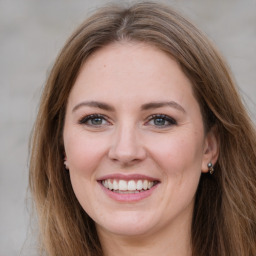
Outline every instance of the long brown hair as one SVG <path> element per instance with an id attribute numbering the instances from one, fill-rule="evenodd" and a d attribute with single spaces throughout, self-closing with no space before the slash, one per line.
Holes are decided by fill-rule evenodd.
<path id="1" fill-rule="evenodd" d="M 56 61 L 48 78 L 41 100 L 40 106 L 31 141 L 30 180 L 30 189 L 34 199 L 39 221 L 40 230 L 41 252 L 53 256 L 65 256 L 103 255 L 95 227 L 93 222 L 79 204 L 75 196 L 70 182 L 69 173 L 65 171 L 63 163 L 64 151 L 62 133 L 67 101 L 71 89 L 82 65 L 90 54 L 100 48 L 115 41 L 127 40 L 144 42 L 155 46 L 175 58 L 193 84 L 194 93 L 200 105 L 206 130 L 215 127 L 219 137 L 220 149 L 219 158 L 213 175 L 202 174 L 196 196 L 192 227 L 191 242 L 194 256 L 251 256 L 256 255 L 256 136 L 253 124 L 248 116 L 230 76 L 230 72 L 219 54 L 201 32 L 181 16 L 168 7 L 157 3 L 145 2 L 135 4 L 128 8 L 114 5 L 100 9 L 80 26 L 68 40 Z"/>

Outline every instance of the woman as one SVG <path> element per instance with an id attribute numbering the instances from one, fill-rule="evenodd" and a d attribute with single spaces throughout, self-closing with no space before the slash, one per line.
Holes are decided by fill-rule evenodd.
<path id="1" fill-rule="evenodd" d="M 256 164 L 256 139 L 255 130 L 242 104 L 228 70 L 220 56 L 208 40 L 194 26 L 169 8 L 156 3 L 139 3 L 127 8 L 114 6 L 101 9 L 82 24 L 70 38 L 59 55 L 44 89 L 32 140 L 30 171 L 30 188 L 34 198 L 40 226 L 40 237 L 42 253 L 49 255 L 171 255 L 249 256 L 256 255 L 256 206 L 255 202 L 256 186 L 255 176 Z"/>

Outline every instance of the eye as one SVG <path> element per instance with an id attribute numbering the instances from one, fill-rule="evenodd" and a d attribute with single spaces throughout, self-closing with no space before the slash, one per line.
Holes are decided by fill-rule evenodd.
<path id="1" fill-rule="evenodd" d="M 111 124 L 110 123 L 104 115 L 98 114 L 91 114 L 93 115 L 88 115 L 79 120 L 79 123 L 85 125 L 95 127 L 101 127 L 107 125 Z"/>
<path id="2" fill-rule="evenodd" d="M 150 116 L 146 124 L 147 125 L 155 126 L 155 127 L 159 128 L 163 128 L 178 124 L 177 123 L 176 120 L 169 116 L 162 114 L 156 114 L 151 116 Z"/>

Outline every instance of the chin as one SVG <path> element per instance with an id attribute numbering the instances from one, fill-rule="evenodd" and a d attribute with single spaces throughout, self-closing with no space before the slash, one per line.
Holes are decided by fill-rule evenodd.
<path id="1" fill-rule="evenodd" d="M 99 233 L 103 230 L 119 236 L 141 236 L 147 234 L 153 227 L 153 225 L 152 218 L 148 217 L 145 218 L 145 214 L 139 214 L 137 213 L 133 214 L 129 212 L 123 215 L 123 216 L 119 214 L 115 216 L 113 214 L 107 223 L 96 223 L 96 227 Z"/>

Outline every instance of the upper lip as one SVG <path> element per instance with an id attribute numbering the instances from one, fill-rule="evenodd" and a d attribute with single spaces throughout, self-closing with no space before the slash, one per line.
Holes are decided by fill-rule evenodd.
<path id="1" fill-rule="evenodd" d="M 155 181 L 159 181 L 159 179 L 145 175 L 139 174 L 123 174 L 117 173 L 115 174 L 111 174 L 103 176 L 97 179 L 99 181 L 110 179 L 125 180 L 142 180 Z"/>

